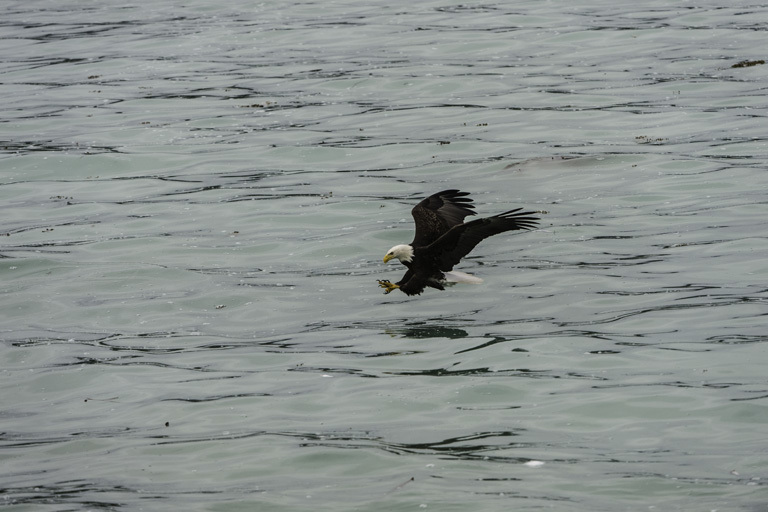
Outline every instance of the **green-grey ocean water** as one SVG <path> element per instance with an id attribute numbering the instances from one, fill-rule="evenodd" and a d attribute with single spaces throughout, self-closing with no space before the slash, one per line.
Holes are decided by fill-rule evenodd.
<path id="1" fill-rule="evenodd" d="M 768 6 L 745 2 L 496 2 L 171 2 L 128 4 L 110 1 L 6 2 L 0 27 L 0 340 L 0 491 L 7 510 L 167 510 L 236 511 L 353 510 L 768 511 L 768 383 L 766 379 L 768 156 L 765 48 Z M 411 297 L 381 294 L 376 279 L 399 280 L 404 268 L 380 261 L 389 247 L 412 239 L 411 207 L 423 197 L 446 187 L 470 191 L 482 216 L 522 207 L 543 212 L 539 231 L 499 235 L 482 243 L 458 268 L 486 281 Z"/>

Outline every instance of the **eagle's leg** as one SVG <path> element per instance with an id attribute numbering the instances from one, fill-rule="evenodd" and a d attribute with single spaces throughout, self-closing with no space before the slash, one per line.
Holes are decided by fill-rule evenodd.
<path id="1" fill-rule="evenodd" d="M 384 289 L 385 289 L 385 294 L 387 294 L 400 287 L 399 286 L 399 285 L 392 283 L 388 280 L 378 280 L 379 286 Z"/>

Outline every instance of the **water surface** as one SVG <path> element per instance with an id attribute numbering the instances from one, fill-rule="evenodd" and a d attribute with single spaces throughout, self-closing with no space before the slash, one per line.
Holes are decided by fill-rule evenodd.
<path id="1" fill-rule="evenodd" d="M 764 54 L 768 9 L 758 4 L 675 3 L 517 2 L 513 4 L 212 2 L 196 0 L 183 5 L 61 2 L 5 3 L 0 28 L 4 108 L 0 131 L 0 268 L 3 501 L 10 510 L 524 510 L 766 510 L 766 280 L 767 146 Z M 501 235 L 482 243 L 459 268 L 486 281 L 410 298 L 398 293 L 383 296 L 375 279 L 400 279 L 402 267 L 380 263 L 386 249 L 413 236 L 409 208 L 423 197 L 446 187 L 470 191 L 481 214 L 490 215 L 520 206 L 545 212 L 538 231 Z"/>

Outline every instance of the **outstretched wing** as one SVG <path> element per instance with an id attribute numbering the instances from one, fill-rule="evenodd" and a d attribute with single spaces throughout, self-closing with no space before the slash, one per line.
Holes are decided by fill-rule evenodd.
<path id="1" fill-rule="evenodd" d="M 428 247 L 426 251 L 434 260 L 441 271 L 450 271 L 462 258 L 468 254 L 484 239 L 497 234 L 509 231 L 535 228 L 538 224 L 538 218 L 534 216 L 535 212 L 522 212 L 522 207 L 487 218 L 478 219 L 468 223 L 455 226 Z"/>
<path id="2" fill-rule="evenodd" d="M 475 215 L 472 199 L 468 197 L 469 193 L 460 191 L 456 189 L 451 189 L 436 193 L 423 200 L 412 209 L 412 213 L 415 223 L 415 236 L 411 245 L 415 247 L 426 246 L 436 241 L 453 227 L 462 224 L 465 217 L 469 215 Z"/>

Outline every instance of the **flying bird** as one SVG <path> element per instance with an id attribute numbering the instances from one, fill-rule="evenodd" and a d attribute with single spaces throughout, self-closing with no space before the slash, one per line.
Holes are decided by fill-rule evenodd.
<path id="1" fill-rule="evenodd" d="M 539 220 L 532 211 L 522 211 L 518 208 L 490 217 L 477 219 L 464 224 L 465 217 L 476 214 L 469 193 L 450 188 L 429 196 L 414 207 L 411 212 L 415 222 L 415 235 L 411 244 L 402 244 L 392 247 L 383 258 L 384 263 L 396 258 L 407 267 L 407 271 L 401 280 L 395 283 L 385 280 L 378 280 L 379 286 L 385 290 L 385 295 L 398 288 L 407 295 L 420 295 L 427 286 L 441 290 L 447 285 L 459 282 L 480 283 L 482 279 L 452 269 L 483 240 L 491 236 L 508 231 L 536 228 Z"/>

